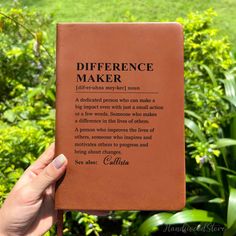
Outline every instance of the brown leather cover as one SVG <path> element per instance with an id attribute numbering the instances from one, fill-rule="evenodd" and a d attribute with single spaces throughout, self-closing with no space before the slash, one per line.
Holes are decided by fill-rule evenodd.
<path id="1" fill-rule="evenodd" d="M 57 59 L 56 124 L 56 155 L 63 153 L 69 159 L 68 167 L 64 178 L 58 185 L 56 192 L 56 209 L 95 210 L 175 210 L 183 208 L 185 204 L 185 169 L 184 146 L 184 89 L 183 66 L 183 34 L 181 25 L 177 23 L 62 23 L 57 25 Z"/>

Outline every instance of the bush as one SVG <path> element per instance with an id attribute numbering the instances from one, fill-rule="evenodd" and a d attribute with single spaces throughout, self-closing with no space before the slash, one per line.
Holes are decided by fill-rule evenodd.
<path id="1" fill-rule="evenodd" d="M 200 136 L 190 130 L 186 129 L 187 156 L 195 158 L 197 163 L 208 162 L 213 163 L 210 159 L 220 156 L 220 150 L 215 148 L 214 143 L 221 137 L 223 137 L 223 128 L 229 123 L 233 113 L 230 112 L 230 104 L 225 98 L 224 82 L 225 78 L 225 74 L 235 66 L 235 62 L 230 53 L 230 46 L 227 37 L 219 37 L 219 34 L 217 30 L 211 27 L 212 22 L 212 18 L 215 14 L 211 9 L 202 14 L 190 14 L 187 19 L 178 19 L 184 25 L 185 43 L 185 117 L 195 122 L 201 133 Z"/>
<path id="2" fill-rule="evenodd" d="M 0 9 L 0 39 L 1 43 L 0 54 L 1 59 L 0 64 L 0 119 L 1 117 L 0 128 L 1 135 L 0 142 L 0 204 L 23 171 L 42 151 L 53 139 L 54 134 L 53 130 L 54 124 L 54 110 L 53 106 L 55 98 L 54 94 L 55 90 L 54 85 L 46 89 L 47 82 L 53 79 L 53 61 L 48 54 L 54 52 L 44 41 L 46 42 L 46 34 L 42 31 L 50 21 L 50 18 L 28 10 L 19 8 L 13 8 L 8 11 L 4 9 Z M 32 27 L 35 28 L 37 33 L 34 33 L 27 29 Z"/>
<path id="3" fill-rule="evenodd" d="M 0 143 L 0 171 L 1 175 L 0 186 L 0 202 L 2 202 L 6 195 L 23 171 L 40 153 L 53 139 L 53 131 L 54 119 L 52 105 L 53 104 L 55 87 L 53 87 L 45 91 L 46 83 L 53 78 L 53 61 L 48 55 L 49 49 L 52 53 L 53 51 L 42 44 L 46 40 L 46 36 L 42 30 L 46 28 L 46 25 L 50 22 L 50 18 L 38 14 L 38 13 L 19 8 L 13 8 L 8 11 L 1 8 L 0 21 L 0 39 L 1 43 L 0 54 L 1 59 L 0 64 L 0 114 L 1 118 L 0 127 L 1 134 Z M 29 26 L 39 30 L 35 34 L 28 30 Z M 49 97 L 51 93 L 53 97 Z"/>
<path id="4" fill-rule="evenodd" d="M 164 223 L 171 224 L 190 222 L 215 222 L 228 228 L 229 236 L 234 228 L 236 220 L 232 214 L 234 207 L 232 203 L 235 199 L 235 173 L 233 169 L 236 162 L 236 157 L 225 147 L 236 144 L 234 140 L 225 138 L 230 136 L 229 126 L 235 115 L 234 107 L 236 104 L 235 61 L 230 52 L 230 45 L 226 37 L 221 37 L 219 32 L 212 27 L 212 19 L 215 14 L 211 9 L 201 14 L 191 14 L 186 18 L 177 20 L 184 25 L 185 41 L 185 107 L 187 179 L 187 211 L 176 213 L 156 213 L 153 217 L 153 212 L 134 212 L 119 211 L 104 219 L 77 212 L 68 212 L 65 216 L 65 235 L 86 234 L 99 235 L 102 229 L 102 235 L 148 235 Z M 46 31 L 47 25 L 51 23 L 51 18 L 25 8 L 13 8 L 9 10 L 0 9 L 0 38 L 2 45 L 0 49 L 0 121 L 0 203 L 2 203 L 7 194 L 24 170 L 54 139 L 55 87 L 54 82 L 54 49 L 48 44 Z M 225 217 L 228 213 L 228 223 Z"/>

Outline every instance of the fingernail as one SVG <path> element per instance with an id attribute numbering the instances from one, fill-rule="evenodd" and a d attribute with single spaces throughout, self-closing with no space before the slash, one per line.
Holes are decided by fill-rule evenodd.
<path id="1" fill-rule="evenodd" d="M 61 168 L 66 160 L 66 157 L 62 154 L 60 154 L 60 155 L 56 157 L 53 161 L 53 165 L 58 169 Z"/>

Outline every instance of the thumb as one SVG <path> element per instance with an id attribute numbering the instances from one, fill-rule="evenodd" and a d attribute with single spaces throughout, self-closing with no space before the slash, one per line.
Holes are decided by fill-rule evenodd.
<path id="1" fill-rule="evenodd" d="M 67 161 L 66 157 L 62 154 L 61 154 L 55 158 L 51 163 L 47 165 L 44 169 L 31 183 L 31 187 L 34 191 L 35 195 L 36 194 L 39 198 L 49 186 L 57 181 L 64 173 L 66 169 Z"/>

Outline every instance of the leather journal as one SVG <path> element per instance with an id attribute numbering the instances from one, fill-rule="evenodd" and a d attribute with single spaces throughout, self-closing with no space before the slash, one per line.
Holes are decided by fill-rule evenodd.
<path id="1" fill-rule="evenodd" d="M 83 210 L 177 210 L 183 208 L 185 204 L 184 111 L 184 96 L 183 33 L 181 25 L 177 23 L 59 23 L 57 27 L 56 76 L 56 155 L 63 153 L 68 158 L 68 165 L 65 175 L 57 184 L 55 200 L 55 208 L 60 209 Z"/>

